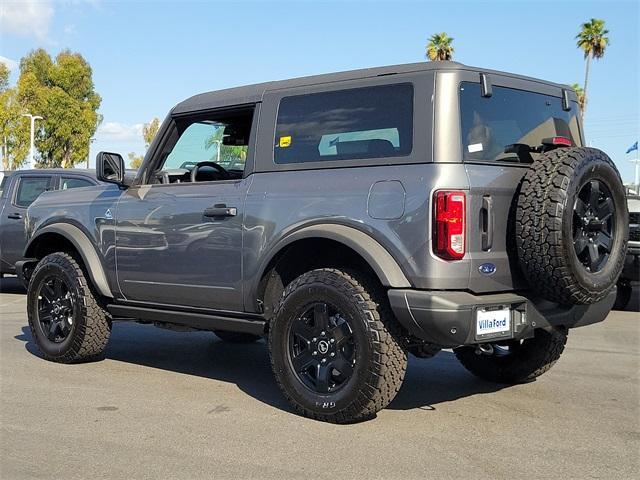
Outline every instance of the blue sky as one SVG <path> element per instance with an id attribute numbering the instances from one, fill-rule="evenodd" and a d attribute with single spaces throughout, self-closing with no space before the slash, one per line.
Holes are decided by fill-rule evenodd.
<path id="1" fill-rule="evenodd" d="M 195 93 L 263 81 L 374 66 L 422 61 L 428 35 L 444 30 L 455 39 L 455 59 L 466 64 L 519 73 L 565 83 L 584 82 L 584 61 L 573 40 L 581 22 L 593 17 L 605 19 L 612 40 L 604 58 L 592 64 L 585 128 L 588 143 L 606 151 L 617 163 L 625 180 L 633 180 L 632 157 L 624 152 L 640 135 L 639 111 L 640 1 L 527 1 L 447 2 L 321 1 L 271 2 L 49 0 L 26 1 L 4 0 L 0 10 L 0 56 L 12 66 L 33 48 L 43 47 L 54 55 L 64 48 L 79 52 L 92 64 L 96 87 L 103 99 L 100 111 L 105 117 L 92 146 L 91 160 L 99 150 L 144 153 L 140 126 L 155 116 L 162 118 L 175 103 Z"/>

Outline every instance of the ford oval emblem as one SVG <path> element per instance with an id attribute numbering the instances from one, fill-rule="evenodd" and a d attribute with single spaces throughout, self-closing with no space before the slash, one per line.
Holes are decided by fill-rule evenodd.
<path id="1" fill-rule="evenodd" d="M 482 275 L 489 276 L 495 273 L 496 271 L 496 267 L 494 264 L 490 263 L 482 263 L 478 268 L 479 271 Z"/>

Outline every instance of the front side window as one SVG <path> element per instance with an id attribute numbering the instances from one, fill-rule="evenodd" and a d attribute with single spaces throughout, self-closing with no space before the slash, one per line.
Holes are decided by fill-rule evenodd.
<path id="1" fill-rule="evenodd" d="M 16 205 L 22 207 L 28 207 L 32 202 L 36 200 L 38 196 L 49 188 L 50 181 L 50 177 L 22 177 L 19 181 L 16 197 Z"/>
<path id="2" fill-rule="evenodd" d="M 274 163 L 284 164 L 356 159 L 395 157 L 409 155 L 412 150 L 413 124 L 413 86 L 409 84 L 395 84 L 286 97 L 281 100 L 278 112 L 274 151 Z"/>
<path id="3" fill-rule="evenodd" d="M 244 110 L 239 112 L 217 115 L 206 118 L 182 119 L 176 121 L 177 139 L 174 144 L 169 146 L 164 156 L 164 160 L 156 177 L 161 181 L 163 176 L 169 183 L 189 181 L 209 181 L 235 179 L 242 178 L 247 158 L 253 115 L 253 111 Z M 191 172 L 196 168 L 196 174 L 192 177 Z"/>
<path id="4" fill-rule="evenodd" d="M 577 106 L 574 102 L 570 111 L 563 111 L 561 98 L 522 90 L 493 86 L 493 93 L 491 97 L 482 97 L 480 83 L 462 82 L 460 88 L 461 127 L 464 159 L 468 161 L 519 161 L 518 156 L 507 148 L 508 145 L 523 144 L 533 147 L 541 145 L 543 139 L 556 136 L 568 137 L 576 146 L 581 146 L 581 141 L 577 116 Z"/>
<path id="5" fill-rule="evenodd" d="M 60 189 L 65 190 L 75 188 L 86 187 L 95 185 L 93 183 L 85 179 L 74 177 L 62 177 Z"/>

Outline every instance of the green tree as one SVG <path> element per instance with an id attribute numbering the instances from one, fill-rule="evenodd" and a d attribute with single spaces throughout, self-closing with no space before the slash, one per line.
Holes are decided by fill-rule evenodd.
<path id="1" fill-rule="evenodd" d="M 577 83 L 575 83 L 571 85 L 572 89 L 575 91 L 581 111 L 584 109 L 585 102 L 585 98 L 584 89 Z"/>
<path id="2" fill-rule="evenodd" d="M 21 107 L 18 101 L 16 88 L 9 88 L 9 70 L 5 64 L 0 63 L 0 156 L 2 159 L 2 170 L 12 170 L 20 167 L 26 160 L 29 148 L 29 121 L 21 115 L 22 111 Z"/>
<path id="3" fill-rule="evenodd" d="M 454 49 L 452 43 L 454 39 L 449 36 L 444 32 L 434 34 L 430 37 L 427 45 L 426 46 L 426 55 L 429 60 L 434 61 L 451 61 L 453 58 Z"/>
<path id="4" fill-rule="evenodd" d="M 148 149 L 151 143 L 155 137 L 159 129 L 160 123 L 159 118 L 155 117 L 148 123 L 144 124 L 143 129 L 143 137 L 145 144 L 145 148 Z"/>
<path id="5" fill-rule="evenodd" d="M 603 57 L 606 49 L 609 44 L 609 39 L 606 35 L 610 32 L 605 28 L 605 20 L 597 19 L 592 18 L 589 22 L 582 23 L 580 31 L 576 37 L 577 43 L 577 47 L 583 51 L 586 64 L 585 67 L 585 79 L 583 88 L 584 94 L 584 104 L 582 110 L 582 115 L 584 116 L 588 99 L 587 94 L 588 81 L 591 59 L 599 59 Z"/>
<path id="6" fill-rule="evenodd" d="M 248 149 L 247 145 L 224 145 L 223 140 L 225 128 L 223 127 L 218 127 L 215 132 L 205 141 L 205 148 L 207 149 L 211 148 L 214 144 L 217 144 L 217 149 L 211 158 L 211 160 L 225 164 L 232 164 L 246 161 Z"/>
<path id="7" fill-rule="evenodd" d="M 150 122 L 143 125 L 142 134 L 145 145 L 145 149 L 149 150 L 148 149 L 151 143 L 155 137 L 158 131 L 160 126 L 160 122 L 158 118 L 154 117 Z M 128 155 L 130 167 L 136 169 L 140 167 L 144 159 L 144 155 L 139 155 L 134 152 L 130 152 Z"/>
<path id="8" fill-rule="evenodd" d="M 0 62 L 0 92 L 6 91 L 9 87 L 9 77 L 10 71 L 8 67 L 4 63 Z"/>
<path id="9" fill-rule="evenodd" d="M 137 169 L 141 166 L 144 157 L 143 155 L 139 155 L 134 152 L 130 152 L 128 155 L 130 168 Z"/>
<path id="10" fill-rule="evenodd" d="M 36 147 L 39 153 L 37 161 L 39 167 L 72 167 L 76 164 L 85 161 L 88 155 L 90 141 L 102 118 L 97 112 L 102 99 L 95 90 L 90 64 L 79 54 L 64 50 L 53 61 L 45 50 L 37 48 L 20 61 L 20 76 L 18 82 L 18 99 L 24 110 L 45 117 L 38 124 L 36 135 Z"/>

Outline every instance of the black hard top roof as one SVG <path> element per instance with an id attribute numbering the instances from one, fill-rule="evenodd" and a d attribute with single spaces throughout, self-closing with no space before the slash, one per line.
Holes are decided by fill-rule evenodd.
<path id="1" fill-rule="evenodd" d="M 243 86 L 204 93 L 193 96 L 179 103 L 173 108 L 172 113 L 178 114 L 211 108 L 218 108 L 227 106 L 256 103 L 261 101 L 265 91 L 287 88 L 315 85 L 325 83 L 348 80 L 353 80 L 400 73 L 441 70 L 467 70 L 504 75 L 516 78 L 567 88 L 568 86 L 529 77 L 502 72 L 468 66 L 457 62 L 448 61 L 444 62 L 428 62 L 424 62 L 369 68 L 310 76 Z"/>

